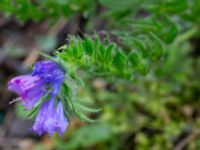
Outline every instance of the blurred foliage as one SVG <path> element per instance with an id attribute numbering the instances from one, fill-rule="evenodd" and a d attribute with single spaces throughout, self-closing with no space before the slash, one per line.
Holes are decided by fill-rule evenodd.
<path id="1" fill-rule="evenodd" d="M 14 3 L 8 0 L 1 0 L 0 10 L 6 15 L 14 15 L 18 20 L 25 21 L 30 18 L 36 21 L 44 19 L 56 20 L 64 16 L 69 17 L 79 14 L 87 17 L 91 23 L 97 18 L 93 13 L 97 6 L 105 8 L 105 10 L 98 19 L 107 19 L 106 30 L 106 37 L 102 38 L 97 34 L 93 36 L 85 36 L 82 38 L 72 36 L 68 38 L 68 43 L 60 48 L 55 54 L 60 62 L 68 70 L 69 80 L 74 82 L 67 82 L 69 91 L 65 91 L 65 97 L 68 97 L 67 93 L 76 94 L 79 99 L 95 103 L 103 110 L 96 114 L 91 114 L 90 118 L 99 120 L 95 123 L 91 124 L 81 123 L 77 123 L 76 119 L 72 119 L 71 124 L 65 136 L 61 138 L 54 137 L 55 149 L 63 150 L 70 149 L 93 149 L 102 150 L 131 149 L 144 150 L 149 149 L 158 150 L 162 149 L 167 150 L 176 149 L 183 144 L 188 150 L 200 149 L 200 108 L 199 110 L 200 102 L 200 61 L 195 45 L 190 42 L 192 38 L 200 39 L 200 0 L 194 0 L 101 0 L 97 1 L 87 0 L 75 1 L 77 0 L 57 0 L 59 1 L 46 0 L 34 2 L 30 1 L 20 0 Z M 78 93 L 76 86 L 80 86 Z M 191 136 L 188 141 L 184 140 Z M 79 109 L 82 107 L 78 106 L 75 108 Z M 70 113 L 75 110 L 69 110 Z M 44 44 L 45 48 L 49 47 Z"/>
<path id="2" fill-rule="evenodd" d="M 22 21 L 26 21 L 29 19 L 31 19 L 35 21 L 39 21 L 42 19 L 50 19 L 50 21 L 55 21 L 61 17 L 69 17 L 75 14 L 76 13 L 84 13 L 86 16 L 89 15 L 90 10 L 95 2 L 92 0 L 55 0 L 57 1 L 51 0 L 41 0 L 37 1 L 31 0 L 17 0 L 13 1 L 9 0 L 1 0 L 0 3 L 0 11 L 4 13 L 7 16 L 14 15 L 18 20 Z"/>

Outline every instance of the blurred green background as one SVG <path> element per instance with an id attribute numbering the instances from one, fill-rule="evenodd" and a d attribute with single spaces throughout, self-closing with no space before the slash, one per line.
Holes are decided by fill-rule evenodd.
<path id="1" fill-rule="evenodd" d="M 13 0 L 0 0 L 0 90 L 1 101 L 0 106 L 0 149 L 5 150 L 89 150 L 183 150 L 200 150 L 200 144 L 200 25 L 200 0 L 79 0 Z M 6 84 L 8 80 L 17 75 L 28 73 L 32 66 L 37 60 L 42 59 L 38 52 L 41 51 L 50 54 L 59 47 L 68 42 L 67 37 L 72 35 L 84 38 L 86 34 L 92 37 L 93 34 L 98 35 L 100 41 L 106 39 L 105 45 L 110 43 L 115 43 L 122 51 L 124 55 L 120 55 L 116 64 L 119 69 L 117 75 L 112 73 L 108 76 L 102 76 L 98 74 L 91 74 L 85 69 L 81 69 L 80 76 L 86 84 L 78 92 L 78 97 L 95 108 L 103 108 L 99 113 L 86 114 L 98 122 L 93 123 L 85 123 L 80 121 L 74 117 L 71 121 L 69 126 L 64 136 L 60 137 L 56 135 L 49 137 L 46 135 L 39 137 L 33 134 L 30 129 L 32 124 L 31 120 L 27 119 L 27 113 L 21 105 L 17 104 L 8 105 L 9 101 L 16 96 L 6 90 Z M 134 69 L 130 71 L 124 70 L 124 66 L 119 64 L 126 58 L 131 58 L 131 65 Z"/>

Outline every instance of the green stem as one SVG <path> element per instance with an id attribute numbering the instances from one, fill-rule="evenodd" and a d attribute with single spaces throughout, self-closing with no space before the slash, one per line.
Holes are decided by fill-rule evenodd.
<path id="1" fill-rule="evenodd" d="M 178 45 L 183 42 L 188 40 L 192 37 L 199 32 L 199 28 L 197 26 L 193 26 L 193 27 L 182 34 L 178 36 L 174 42 L 174 45 Z"/>

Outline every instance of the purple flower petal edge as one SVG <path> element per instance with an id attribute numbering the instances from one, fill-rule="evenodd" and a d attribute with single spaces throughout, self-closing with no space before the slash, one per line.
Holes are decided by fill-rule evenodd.
<path id="1" fill-rule="evenodd" d="M 35 122 L 32 129 L 34 131 L 39 135 L 41 135 L 46 132 L 47 132 L 50 137 L 54 132 L 57 132 L 59 135 L 60 136 L 63 134 L 66 129 L 68 125 L 68 122 L 64 115 L 63 107 L 61 102 L 58 103 L 57 107 L 55 107 L 53 98 L 52 100 L 49 101 L 43 104 L 40 109 L 36 117 Z"/>

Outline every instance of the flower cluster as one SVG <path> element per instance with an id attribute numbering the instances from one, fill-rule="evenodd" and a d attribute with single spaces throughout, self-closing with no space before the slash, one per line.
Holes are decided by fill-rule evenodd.
<path id="1" fill-rule="evenodd" d="M 46 94 L 48 94 L 47 98 L 43 100 L 41 105 L 40 107 L 33 126 L 32 129 L 34 131 L 39 135 L 41 135 L 46 132 L 51 136 L 54 132 L 56 132 L 61 136 L 67 128 L 68 122 L 67 118 L 65 117 L 62 103 L 57 99 L 57 97 L 59 93 L 59 91 L 64 79 L 64 72 L 60 66 L 56 62 L 50 61 L 39 61 L 34 65 L 32 74 L 19 76 L 14 78 L 8 82 L 8 89 L 16 93 L 21 96 L 14 100 L 15 101 L 21 101 L 24 106 L 28 110 L 32 109 Z"/>

